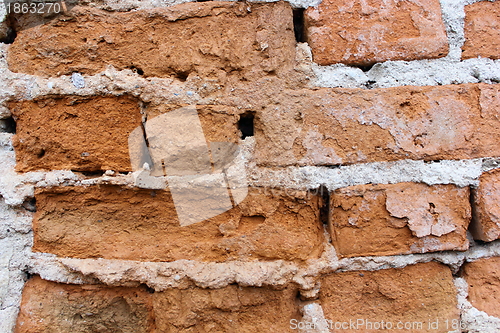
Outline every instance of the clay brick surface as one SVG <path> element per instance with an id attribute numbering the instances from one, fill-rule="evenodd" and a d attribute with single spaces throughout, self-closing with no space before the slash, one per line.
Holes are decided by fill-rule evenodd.
<path id="1" fill-rule="evenodd" d="M 141 117 L 138 100 L 128 97 L 105 97 L 91 98 L 67 97 L 65 98 L 52 98 L 36 101 L 23 101 L 10 104 L 11 111 L 16 119 L 17 127 L 17 133 L 14 139 L 14 145 L 16 152 L 16 170 L 24 172 L 42 169 L 48 170 L 55 169 L 70 169 L 79 171 L 113 170 L 124 171 L 131 171 L 128 148 L 128 135 L 137 127 L 141 125 Z"/>
<path id="2" fill-rule="evenodd" d="M 133 288 L 111 287 L 92 285 L 68 285 L 45 281 L 35 276 L 27 282 L 24 289 L 20 312 L 17 321 L 16 333 L 54 333 L 113 332 L 146 333 L 154 333 L 153 304 L 150 294 L 143 288 Z"/>
<path id="3" fill-rule="evenodd" d="M 132 171 L 129 149 L 129 136 L 133 130 L 140 128 L 142 116 L 138 100 L 128 97 L 94 97 L 90 98 L 72 97 L 55 97 L 33 101 L 12 102 L 9 107 L 16 118 L 17 132 L 14 141 L 17 162 L 16 169 L 22 172 L 37 170 L 68 169 L 79 171 L 96 171 L 103 170 Z M 205 105 L 196 107 L 205 138 L 209 142 L 237 142 L 240 135 L 237 124 L 238 117 L 230 107 Z M 176 105 L 159 105 L 150 107 L 147 112 L 147 119 L 150 120 L 163 113 L 181 107 Z"/>
<path id="4" fill-rule="evenodd" d="M 367 90 L 357 89 L 320 89 L 314 92 L 306 91 L 287 92 L 280 105 L 271 105 L 256 116 L 256 159 L 260 165 L 333 165 L 407 159 L 437 160 L 442 159 L 465 159 L 500 155 L 500 123 L 497 117 L 499 110 L 499 85 L 465 85 L 416 87 L 408 86 L 393 88 Z"/>
<path id="5" fill-rule="evenodd" d="M 324 0 L 316 7 L 311 7 L 305 11 L 305 20 L 307 31 L 307 39 L 312 49 L 314 61 L 321 65 L 329 65 L 335 63 L 344 63 L 354 65 L 368 65 L 389 60 L 410 60 L 445 57 L 449 47 L 444 25 L 442 21 L 439 0 L 424 0 L 420 1 L 378 0 L 370 1 L 350 0 L 346 1 L 334 0 Z"/>
<path id="6" fill-rule="evenodd" d="M 500 299 L 500 258 L 494 257 L 495 258 L 481 259 L 470 263 L 466 263 L 463 268 L 462 275 L 466 280 L 468 285 L 468 299 L 474 307 L 481 311 L 485 312 L 489 315 L 500 318 L 500 310 L 498 306 Z"/>
<path id="7" fill-rule="evenodd" d="M 500 238 L 500 173 L 499 169 L 484 173 L 480 178 L 480 183 L 478 188 L 473 191 L 474 205 L 473 213 L 474 213 L 473 220 L 471 224 L 471 232 L 474 238 L 478 240 L 489 242 Z"/>
<path id="8" fill-rule="evenodd" d="M 333 242 L 338 254 L 345 257 L 377 255 L 391 255 L 411 253 L 419 253 L 449 250 L 466 250 L 469 244 L 466 234 L 471 215 L 468 188 L 458 188 L 453 185 L 436 185 L 432 186 L 416 183 L 401 183 L 388 185 L 367 185 L 353 186 L 337 190 L 331 194 L 330 230 Z"/>
<path id="9" fill-rule="evenodd" d="M 288 3 L 282 2 L 271 4 L 255 4 L 220 2 L 213 1 L 204 3 L 187 3 L 176 6 L 146 11 L 134 11 L 126 13 L 111 12 L 85 7 L 76 7 L 65 16 L 59 17 L 45 24 L 20 31 L 8 54 L 9 67 L 11 71 L 46 76 L 56 76 L 75 72 L 94 74 L 105 70 L 109 64 L 118 69 L 137 68 L 146 76 L 177 77 L 183 80 L 190 74 L 218 77 L 232 73 L 247 80 L 271 73 L 276 74 L 292 65 L 295 53 L 295 41 L 293 32 L 292 11 Z"/>
<path id="10" fill-rule="evenodd" d="M 96 186 L 92 187 L 65 187 L 36 190 L 37 210 L 34 220 L 34 251 L 53 253 L 63 257 L 120 259 L 150 261 L 172 261 L 182 259 L 221 261 L 237 259 L 272 259 L 303 260 L 319 256 L 323 248 L 322 228 L 319 219 L 319 198 L 303 192 L 288 195 L 278 189 L 268 192 L 258 188 L 250 188 L 247 198 L 238 206 L 209 220 L 181 227 L 176 212 L 170 192 L 123 188 L 116 186 Z M 192 194 L 192 208 L 199 206 L 199 198 Z"/>
<path id="11" fill-rule="evenodd" d="M 453 282 L 451 272 L 447 266 L 433 262 L 408 266 L 402 269 L 389 269 L 376 271 L 348 272 L 333 274 L 323 278 L 320 299 L 326 318 L 334 322 L 348 323 L 352 321 L 361 325 L 340 330 L 344 332 L 377 332 L 384 331 L 380 326 L 383 321 L 390 332 L 450 332 L 452 320 L 459 320 L 459 311 L 457 307 L 456 292 Z M 437 326 L 429 326 L 429 323 L 434 323 L 439 321 Z M 448 330 L 444 321 L 448 319 Z M 404 326 L 398 329 L 398 322 Z"/>
<path id="12" fill-rule="evenodd" d="M 263 332 L 297 332 L 290 329 L 290 320 L 301 318 L 296 301 L 297 290 L 291 287 L 281 290 L 272 290 L 264 288 L 248 288 L 230 285 L 224 288 L 211 290 L 196 288 L 192 288 L 185 290 L 169 290 L 154 294 L 155 304 L 156 324 L 159 332 L 240 332 L 244 333 Z"/>
<path id="13" fill-rule="evenodd" d="M 465 59 L 479 57 L 483 57 L 495 59 L 500 59 L 500 2 L 481 1 L 476 3 L 465 6 L 465 21 L 464 26 L 465 38 L 465 42 L 462 48 L 462 58 Z"/>

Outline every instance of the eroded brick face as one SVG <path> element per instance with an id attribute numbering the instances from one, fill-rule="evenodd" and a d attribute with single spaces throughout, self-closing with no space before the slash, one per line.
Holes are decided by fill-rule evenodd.
<path id="1" fill-rule="evenodd" d="M 465 59 L 479 57 L 484 57 L 494 59 L 500 59 L 500 2 L 481 1 L 465 6 L 465 22 L 464 26 L 465 38 L 465 42 L 462 48 L 462 58 Z"/>
<path id="2" fill-rule="evenodd" d="M 453 281 L 451 272 L 447 266 L 433 262 L 408 266 L 402 269 L 390 269 L 375 271 L 344 272 L 329 275 L 323 278 L 320 299 L 326 318 L 334 322 L 360 322 L 360 326 L 348 326 L 343 332 L 374 332 L 381 331 L 381 322 L 392 323 L 392 331 L 397 332 L 399 321 L 403 324 L 410 323 L 408 328 L 403 326 L 399 331 L 418 332 L 449 332 L 443 321 L 459 320 L 459 314 Z M 441 323 L 436 330 L 428 324 L 437 320 Z M 376 321 L 379 325 L 377 330 L 373 325 Z M 373 324 L 370 328 L 368 321 Z"/>
<path id="3" fill-rule="evenodd" d="M 26 283 L 24 290 L 20 313 L 17 322 L 16 333 L 31 333 L 35 332 L 46 333 L 58 332 L 63 333 L 109 332 L 154 333 L 153 302 L 149 293 L 143 288 L 110 287 L 95 285 L 69 285 L 56 283 L 43 280 L 38 277 L 34 277 Z"/>
<path id="4" fill-rule="evenodd" d="M 152 293 L 144 287 L 110 287 L 99 285 L 70 285 L 45 281 L 37 276 L 28 281 L 23 292 L 22 309 L 17 322 L 16 333 L 53 333 L 116 332 L 135 333 L 176 332 L 180 333 L 195 332 L 293 332 L 290 328 L 289 320 L 301 318 L 296 298 L 298 291 L 296 287 L 289 286 L 276 290 L 265 288 L 243 287 L 232 285 L 218 289 L 205 289 L 194 287 L 186 289 L 170 289 L 166 291 Z"/>
<path id="5" fill-rule="evenodd" d="M 279 190 L 251 188 L 245 200 L 235 208 L 202 222 L 186 226 L 180 226 L 170 191 L 160 190 L 132 189 L 118 186 L 95 186 L 91 187 L 63 187 L 37 190 L 35 195 L 37 202 L 37 211 L 34 222 L 35 237 L 33 251 L 57 254 L 62 257 L 118 259 L 148 261 L 171 261 L 183 259 L 210 261 L 269 259 L 304 260 L 319 257 L 323 248 L 323 237 L 319 213 L 320 198 L 298 191 L 293 194 Z M 191 205 L 193 209 L 200 204 L 200 198 L 193 194 Z"/>
<path id="6" fill-rule="evenodd" d="M 262 332 L 295 332 L 290 329 L 290 319 L 300 319 L 300 314 L 296 298 L 298 290 L 291 286 L 281 290 L 273 290 L 265 288 L 252 288 L 230 285 L 220 289 L 211 289 L 191 288 L 184 290 L 173 289 L 154 294 L 154 304 L 157 329 L 161 332 L 192 332 L 194 327 L 199 332 L 241 332 L 245 333 Z"/>
<path id="7" fill-rule="evenodd" d="M 400 183 L 387 185 L 364 185 L 354 186 L 337 190 L 331 194 L 331 213 L 329 225 L 333 243 L 339 255 L 347 257 L 377 255 L 390 255 L 412 253 L 419 253 L 450 250 L 466 250 L 469 244 L 466 233 L 470 220 L 469 188 L 459 188 L 453 185 L 437 185 L 431 186 L 415 183 Z"/>
<path id="8" fill-rule="evenodd" d="M 500 123 L 497 117 L 499 110 L 499 85 L 467 85 L 432 86 L 420 87 L 407 86 L 392 88 L 366 90 L 358 89 L 326 89 L 290 92 L 280 100 L 281 105 L 271 105 L 258 115 L 256 126 L 256 158 L 259 164 L 276 166 L 291 165 L 334 165 L 408 159 L 438 160 L 443 159 L 466 159 L 491 156 L 500 156 Z"/>
<path id="9" fill-rule="evenodd" d="M 475 206 L 473 222 L 471 225 L 471 233 L 475 239 L 489 242 L 500 238 L 500 208 L 499 204 L 500 194 L 500 173 L 497 169 L 483 174 L 480 178 L 480 183 L 478 188 L 473 190 L 473 197 Z"/>
<path id="10" fill-rule="evenodd" d="M 17 121 L 17 133 L 14 139 L 14 145 L 16 152 L 16 169 L 23 172 L 36 170 L 67 169 L 82 171 L 115 170 L 120 171 L 130 171 L 131 167 L 128 148 L 128 136 L 133 130 L 141 125 L 141 117 L 139 105 L 139 101 L 134 98 L 125 97 L 112 97 L 86 98 L 78 97 L 50 98 L 34 101 L 14 102 L 10 104 L 11 110 Z"/>
<path id="11" fill-rule="evenodd" d="M 16 119 L 17 131 L 14 141 L 17 162 L 16 167 L 17 171 L 24 172 L 38 170 L 69 170 L 89 172 L 111 170 L 126 172 L 142 167 L 142 165 L 137 165 L 133 169 L 130 152 L 139 148 L 130 145 L 129 137 L 134 130 L 139 129 L 141 133 L 142 116 L 139 100 L 128 96 L 116 97 L 71 97 L 65 96 L 10 103 L 11 111 Z M 237 123 L 238 118 L 233 107 L 204 105 L 196 108 L 206 142 L 237 142 L 240 135 Z M 161 104 L 163 105 L 150 105 L 145 115 L 148 122 L 166 112 L 178 109 L 181 105 Z"/>
<path id="12" fill-rule="evenodd" d="M 134 68 L 140 70 L 146 76 L 187 78 L 190 74 L 217 77 L 234 74 L 245 79 L 253 79 L 269 74 L 289 70 L 294 58 L 294 41 L 291 7 L 285 2 L 267 5 L 220 2 L 188 3 L 169 8 L 160 8 L 150 11 L 134 11 L 126 13 L 112 13 L 86 7 L 76 7 L 66 16 L 60 17 L 48 23 L 20 31 L 10 50 L 8 60 L 10 71 L 46 76 L 64 75 L 74 72 L 93 74 L 104 71 L 109 64 L 118 69 Z"/>
<path id="13" fill-rule="evenodd" d="M 500 258 L 496 257 L 495 258 L 481 259 L 470 263 L 466 263 L 463 268 L 462 275 L 466 280 L 468 285 L 468 299 L 474 307 L 481 311 L 485 311 L 488 315 L 500 318 L 500 311 L 497 305 L 500 298 Z"/>
<path id="14" fill-rule="evenodd" d="M 441 16 L 441 8 L 438 0 L 411 1 L 385 0 L 368 1 L 352 0 L 345 1 L 337 0 L 324 0 L 318 6 L 307 9 L 305 19 L 307 29 L 306 36 L 308 42 L 312 49 L 314 61 L 321 65 L 328 65 L 336 63 L 343 63 L 351 65 L 368 65 L 389 60 L 410 60 L 445 57 L 448 52 L 448 42 Z"/>

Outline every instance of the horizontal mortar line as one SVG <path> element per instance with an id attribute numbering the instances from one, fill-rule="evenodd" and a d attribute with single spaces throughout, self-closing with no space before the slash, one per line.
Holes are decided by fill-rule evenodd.
<path id="1" fill-rule="evenodd" d="M 332 169 L 326 166 L 255 167 L 248 167 L 247 172 L 248 185 L 259 187 L 280 187 L 301 190 L 314 189 L 322 185 L 326 186 L 330 190 L 354 185 L 379 184 L 389 184 L 403 182 L 421 182 L 429 185 L 442 184 L 454 184 L 462 187 L 471 185 L 476 186 L 479 178 L 483 172 L 500 167 L 500 160 L 489 158 L 481 158 L 466 160 L 442 160 L 438 162 L 428 162 L 421 160 L 405 160 L 390 162 L 374 162 L 340 166 Z M 31 185 L 37 187 L 96 185 L 103 184 L 130 186 L 135 184 L 134 177 L 135 173 L 121 174 L 117 176 L 105 175 L 93 178 L 87 178 L 76 171 L 66 170 L 53 170 L 51 171 L 33 171 L 25 173 L 15 173 L 17 180 L 17 185 Z M 4 173 L 6 178 L 10 174 Z M 200 179 L 200 184 L 205 180 Z"/>
<path id="2" fill-rule="evenodd" d="M 170 100 L 174 98 L 179 102 L 191 103 L 200 102 L 205 105 L 211 98 L 204 98 L 196 94 L 197 90 L 190 87 L 190 82 L 182 82 L 173 78 L 150 77 L 144 78 L 129 69 L 119 70 L 109 68 L 99 73 L 92 75 L 83 75 L 86 86 L 78 89 L 72 82 L 70 75 L 66 75 L 54 77 L 46 77 L 10 72 L 4 60 L 0 66 L 0 81 L 10 93 L 4 95 L 3 103 L 12 100 L 29 100 L 56 95 L 96 96 L 103 95 L 112 95 L 119 96 L 125 93 L 138 97 L 146 93 L 159 100 Z M 469 59 L 459 62 L 438 60 L 390 61 L 379 63 L 372 70 L 379 71 L 387 65 L 398 67 L 375 80 L 384 84 L 379 87 L 375 86 L 371 89 L 382 89 L 407 86 L 437 86 L 487 82 L 470 75 L 462 81 L 453 76 L 457 71 L 443 70 L 443 65 L 451 65 L 450 68 L 462 72 L 467 69 L 472 73 L 477 72 L 478 67 L 492 65 L 498 72 L 498 80 L 500 80 L 500 60 L 483 59 Z M 359 88 L 366 89 L 366 82 L 373 80 L 360 69 L 340 64 L 327 66 L 320 66 L 310 61 L 313 70 L 316 74 L 311 83 L 310 88 L 324 87 L 333 89 L 338 88 Z M 414 81 L 400 84 L 395 84 L 383 83 L 384 79 L 397 78 L 397 82 L 405 82 L 407 74 L 411 71 L 412 75 L 421 70 L 420 78 L 425 79 L 437 76 L 448 77 L 450 82 L 442 84 L 420 84 Z M 361 79 L 360 83 L 353 84 L 352 80 Z M 430 64 L 435 64 L 436 68 L 428 69 Z M 485 72 L 491 72 L 492 68 L 484 68 Z M 172 96 L 166 97 L 165 92 L 171 92 Z M 344 82 L 338 81 L 338 77 L 343 77 Z M 146 89 L 154 85 L 154 90 Z M 405 72 L 397 75 L 403 68 Z M 464 68 L 465 63 L 470 64 Z M 188 90 L 193 94 L 187 94 Z"/>
<path id="3" fill-rule="evenodd" d="M 295 262 L 281 260 L 267 261 L 232 261 L 219 263 L 190 260 L 179 260 L 171 262 L 147 262 L 111 259 L 87 259 L 65 258 L 46 253 L 31 253 L 27 264 L 30 273 L 39 275 L 46 280 L 65 283 L 85 284 L 100 283 L 116 286 L 126 286 L 132 283 L 146 283 L 149 287 L 159 290 L 179 287 L 189 281 L 200 287 L 207 288 L 219 288 L 234 283 L 246 286 L 273 286 L 295 283 L 305 290 L 311 290 L 316 284 L 316 280 L 322 276 L 337 272 L 358 271 L 374 271 L 393 268 L 403 268 L 409 265 L 434 261 L 450 266 L 453 273 L 457 273 L 462 264 L 484 258 L 500 256 L 500 240 L 485 244 L 476 244 L 464 252 L 448 251 L 418 254 L 408 254 L 388 256 L 359 257 L 343 259 L 337 259 L 331 245 L 319 259 L 310 259 L 304 266 Z"/>

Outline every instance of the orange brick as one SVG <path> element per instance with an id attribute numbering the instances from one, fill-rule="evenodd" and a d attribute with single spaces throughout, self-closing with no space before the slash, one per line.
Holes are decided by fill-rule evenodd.
<path id="1" fill-rule="evenodd" d="M 24 289 L 20 312 L 17 321 L 16 333 L 30 333 L 37 332 L 42 333 L 107 332 L 120 332 L 151 333 L 155 332 L 154 328 L 153 305 L 151 295 L 143 288 L 133 288 L 111 287 L 96 285 L 68 285 L 45 281 L 35 276 L 27 282 Z"/>
<path id="2" fill-rule="evenodd" d="M 500 300 L 500 258 L 494 257 L 495 258 L 482 259 L 469 263 L 467 263 L 463 266 L 462 275 L 466 280 L 468 285 L 468 299 L 474 307 L 481 311 L 483 311 L 492 316 L 500 318 L 500 309 L 497 307 Z"/>
<path id="3" fill-rule="evenodd" d="M 224 288 L 211 290 L 210 289 L 192 288 L 181 290 L 174 289 L 154 294 L 155 306 L 156 324 L 159 332 L 193 332 L 193 327 L 197 328 L 195 332 L 240 332 L 244 333 L 263 332 L 296 332 L 290 329 L 290 319 L 299 319 L 300 315 L 296 298 L 298 289 L 290 286 L 282 290 L 273 290 L 265 288 L 252 288 L 230 285 Z"/>
<path id="4" fill-rule="evenodd" d="M 465 23 L 464 27 L 465 37 L 465 42 L 462 48 L 463 52 L 461 57 L 464 59 L 479 57 L 498 59 L 500 58 L 500 2 L 481 1 L 476 3 L 465 6 Z"/>
<path id="5" fill-rule="evenodd" d="M 322 225 L 320 221 L 320 198 L 301 192 L 289 193 L 279 190 L 266 191 L 258 188 L 250 188 L 247 198 L 236 207 L 208 220 L 186 226 L 180 226 L 170 191 L 156 191 L 141 189 L 133 189 L 116 186 L 94 186 L 90 187 L 63 187 L 48 189 L 38 189 L 35 194 L 37 202 L 37 210 L 34 220 L 34 242 L 33 251 L 53 253 L 63 257 L 116 259 L 150 261 L 172 261 L 182 259 L 219 261 L 234 260 L 271 259 L 302 260 L 319 257 L 323 249 Z M 192 200 L 193 208 L 199 205 L 198 197 L 193 194 Z"/>
<path id="6" fill-rule="evenodd" d="M 500 238 L 500 207 L 499 203 L 500 197 L 500 170 L 494 170 L 483 174 L 480 178 L 480 183 L 478 188 L 473 191 L 474 205 L 474 217 L 471 226 L 471 232 L 474 238 L 478 240 L 489 242 Z"/>
<path id="7" fill-rule="evenodd" d="M 87 7 L 76 7 L 65 16 L 58 17 L 48 23 L 20 31 L 8 54 L 8 62 L 10 71 L 46 76 L 57 76 L 75 72 L 94 74 L 105 70 L 109 64 L 118 69 L 134 68 L 142 71 L 145 76 L 174 77 L 184 80 L 191 74 L 205 76 L 225 76 L 228 72 L 248 80 L 271 73 L 277 74 L 292 67 L 295 54 L 295 41 L 293 32 L 292 11 L 288 3 L 282 2 L 271 4 L 254 4 L 210 1 L 205 3 L 188 3 L 148 11 L 110 12 Z"/>
<path id="8" fill-rule="evenodd" d="M 432 262 L 408 266 L 402 269 L 390 269 L 375 271 L 337 273 L 324 277 L 321 285 L 320 300 L 326 318 L 335 323 L 349 323 L 342 331 L 347 333 L 362 332 L 370 333 L 385 331 L 381 328 L 384 324 L 387 332 L 437 332 L 442 333 L 451 331 L 452 320 L 459 321 L 459 312 L 457 305 L 456 293 L 451 272 L 447 266 Z M 350 326 L 350 322 L 354 322 L 355 326 Z M 448 330 L 445 324 L 448 320 Z"/>
<path id="9" fill-rule="evenodd" d="M 318 7 L 312 7 L 306 10 L 305 20 L 307 28 L 307 39 L 312 49 L 314 61 L 321 65 L 329 65 L 335 63 L 344 63 L 352 65 L 368 65 L 389 60 L 412 60 L 444 57 L 448 52 L 449 47 L 444 25 L 442 21 L 439 0 L 408 1 L 384 0 L 361 1 L 357 0 L 323 0 Z"/>
<path id="10" fill-rule="evenodd" d="M 330 230 L 333 242 L 338 254 L 345 257 L 377 255 L 391 255 L 413 253 L 419 253 L 450 250 L 466 250 L 469 244 L 466 235 L 471 213 L 468 188 L 458 188 L 453 185 L 436 185 L 432 186 L 416 183 L 400 183 L 388 185 L 367 185 L 353 186 L 337 190 L 331 194 L 331 203 Z"/>
<path id="11" fill-rule="evenodd" d="M 137 127 L 141 125 L 141 115 L 138 100 L 130 97 L 100 97 L 94 98 L 67 97 L 63 98 L 51 98 L 34 101 L 26 101 L 11 103 L 10 108 L 16 120 L 17 132 L 14 138 L 14 146 L 16 153 L 16 170 L 24 172 L 42 169 L 48 170 L 55 169 L 69 169 L 79 171 L 113 170 L 122 171 L 131 171 L 128 147 L 128 136 Z"/>
<path id="12" fill-rule="evenodd" d="M 367 90 L 359 89 L 321 89 L 314 91 L 299 91 L 284 97 L 281 106 L 271 105 L 256 116 L 256 159 L 259 164 L 275 166 L 284 165 L 333 165 L 408 159 L 438 160 L 443 159 L 466 159 L 493 156 L 500 156 L 500 121 L 497 117 L 499 110 L 499 85 L 469 84 L 432 87 L 403 87 Z"/>
<path id="13" fill-rule="evenodd" d="M 38 170 L 67 169 L 78 171 L 97 171 L 101 170 L 132 171 L 129 150 L 129 136 L 133 130 L 140 128 L 142 119 L 139 101 L 130 97 L 56 97 L 31 101 L 11 102 L 10 107 L 16 119 L 17 133 L 14 140 L 17 161 L 16 170 L 23 172 Z M 237 123 L 238 118 L 231 107 L 203 105 L 196 106 L 200 122 L 207 142 L 230 142 L 237 143 L 240 135 Z M 146 113 L 149 121 L 160 114 L 182 107 L 178 105 L 151 105 Z"/>

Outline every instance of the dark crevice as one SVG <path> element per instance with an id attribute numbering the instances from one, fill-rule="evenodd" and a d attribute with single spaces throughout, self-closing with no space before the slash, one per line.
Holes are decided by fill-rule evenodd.
<path id="1" fill-rule="evenodd" d="M 154 289 L 150 287 L 146 284 L 141 284 L 141 285 L 147 292 L 152 294 L 155 293 L 155 289 Z"/>
<path id="2" fill-rule="evenodd" d="M 320 208 L 320 220 L 323 224 L 325 226 L 328 228 L 329 222 L 330 200 L 330 193 L 328 189 L 328 188 L 323 185 L 317 189 L 318 193 L 318 196 L 320 196 L 322 201 L 322 204 Z"/>
<path id="3" fill-rule="evenodd" d="M 94 178 L 103 176 L 105 172 L 106 171 L 99 170 L 97 171 L 81 171 L 80 173 L 85 176 L 88 177 Z"/>
<path id="4" fill-rule="evenodd" d="M 354 66 L 360 69 L 364 72 L 367 72 L 371 70 L 374 65 L 375 64 L 370 64 L 372 65 L 364 65 Z"/>
<path id="5" fill-rule="evenodd" d="M 298 43 L 306 42 L 306 38 L 304 20 L 304 9 L 300 8 L 296 9 L 293 9 L 293 19 L 295 38 Z"/>
<path id="6" fill-rule="evenodd" d="M 15 134 L 16 132 L 16 124 L 15 120 L 11 117 L 3 120 L 0 120 L 0 132 L 3 132 Z"/>
<path id="7" fill-rule="evenodd" d="M 24 201 L 22 205 L 22 207 L 28 211 L 32 212 L 36 212 L 36 200 L 33 196 L 33 198 L 29 198 Z"/>
<path id="8" fill-rule="evenodd" d="M 187 79 L 190 73 L 186 71 L 184 72 L 177 72 L 175 75 L 176 78 L 183 82 L 185 82 Z"/>
<path id="9" fill-rule="evenodd" d="M 129 69 L 131 69 L 133 72 L 138 74 L 142 76 L 143 74 L 144 76 L 144 72 L 141 68 L 134 66 L 130 66 Z"/>
<path id="10" fill-rule="evenodd" d="M 238 122 L 238 127 L 241 133 L 241 138 L 244 139 L 248 137 L 254 136 L 254 128 L 255 112 L 246 112 L 240 116 L 240 118 Z"/>
<path id="11" fill-rule="evenodd" d="M 16 30 L 9 26 L 6 34 L 5 37 L 0 39 L 0 42 L 7 44 L 13 44 L 17 36 Z"/>

